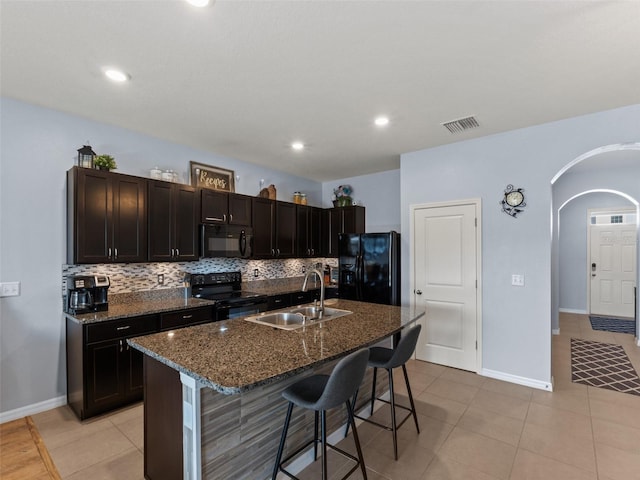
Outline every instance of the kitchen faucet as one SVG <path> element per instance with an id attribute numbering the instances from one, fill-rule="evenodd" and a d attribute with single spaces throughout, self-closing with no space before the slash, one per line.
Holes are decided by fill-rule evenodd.
<path id="1" fill-rule="evenodd" d="M 308 271 L 305 276 L 304 282 L 302 288 L 302 292 L 307 292 L 308 288 L 307 289 L 308 280 L 311 275 L 315 273 L 318 277 L 320 281 L 321 286 L 320 301 L 320 305 L 318 310 L 321 317 L 324 311 L 324 307 L 325 289 L 323 274 L 319 270 L 314 268 Z"/>

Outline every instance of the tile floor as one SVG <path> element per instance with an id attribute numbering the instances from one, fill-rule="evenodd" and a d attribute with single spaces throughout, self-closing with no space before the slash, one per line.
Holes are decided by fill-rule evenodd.
<path id="1" fill-rule="evenodd" d="M 640 479 L 640 397 L 571 383 L 570 374 L 570 337 L 622 344 L 640 373 L 640 351 L 631 335 L 593 331 L 586 315 L 562 314 L 560 325 L 561 334 L 553 337 L 553 358 L 554 392 L 550 393 L 479 376 L 470 373 L 423 362 L 411 361 L 407 366 L 419 416 L 421 435 L 410 420 L 399 431 L 399 461 L 394 461 L 390 433 L 364 423 L 359 429 L 369 479 L 374 480 L 519 480 L 523 479 L 568 480 L 623 480 Z M 66 406 L 37 415 L 33 418 L 63 479 L 143 479 L 142 406 L 137 406 L 80 424 Z M 348 467 L 343 458 L 330 456 L 331 479 L 340 478 Z M 300 474 L 303 479 L 318 478 L 319 461 Z M 345 449 L 354 450 L 348 437 L 342 444 Z M 382 408 L 376 414 L 383 418 L 388 417 L 388 410 Z M 403 381 L 399 376 L 396 389 L 401 393 Z M 359 471 L 350 478 L 361 478 Z"/>

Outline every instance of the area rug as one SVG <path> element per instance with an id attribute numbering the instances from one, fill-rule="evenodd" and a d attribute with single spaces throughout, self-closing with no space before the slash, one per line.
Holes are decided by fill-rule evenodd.
<path id="1" fill-rule="evenodd" d="M 630 334 L 635 334 L 636 330 L 636 322 L 632 319 L 623 319 L 610 317 L 590 316 L 589 317 L 591 324 L 593 330 L 607 331 L 612 332 Z"/>
<path id="2" fill-rule="evenodd" d="M 621 345 L 576 339 L 571 338 L 571 366 L 572 382 L 636 395 L 640 395 L 640 379 Z"/>

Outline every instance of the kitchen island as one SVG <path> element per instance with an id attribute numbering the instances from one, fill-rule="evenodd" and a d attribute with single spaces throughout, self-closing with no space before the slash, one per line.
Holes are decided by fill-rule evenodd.
<path id="1" fill-rule="evenodd" d="M 286 407 L 279 393 L 290 384 L 303 376 L 319 372 L 329 372 L 338 359 L 357 349 L 375 344 L 401 331 L 403 327 L 420 318 L 425 312 L 409 308 L 342 300 L 331 306 L 353 312 L 349 315 L 287 331 L 238 319 L 207 324 L 130 339 L 129 344 L 145 354 L 145 477 L 154 480 L 182 478 L 183 472 L 175 470 L 175 464 L 184 469 L 184 478 L 195 479 L 246 478 L 257 479 L 268 478 L 272 469 Z M 287 449 L 301 444 L 312 435 L 313 412 L 298 410 L 293 417 Z M 328 430 L 334 430 L 346 422 L 345 413 L 336 408 L 328 417 Z M 370 388 L 370 370 L 361 388 Z"/>

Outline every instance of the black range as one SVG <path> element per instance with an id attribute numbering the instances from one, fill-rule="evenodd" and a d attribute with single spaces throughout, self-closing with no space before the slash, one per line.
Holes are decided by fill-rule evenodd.
<path id="1" fill-rule="evenodd" d="M 188 275 L 193 297 L 216 301 L 216 320 L 222 320 L 259 313 L 267 310 L 267 295 L 242 290 L 242 278 L 240 271 L 197 274 L 196 272 Z"/>

